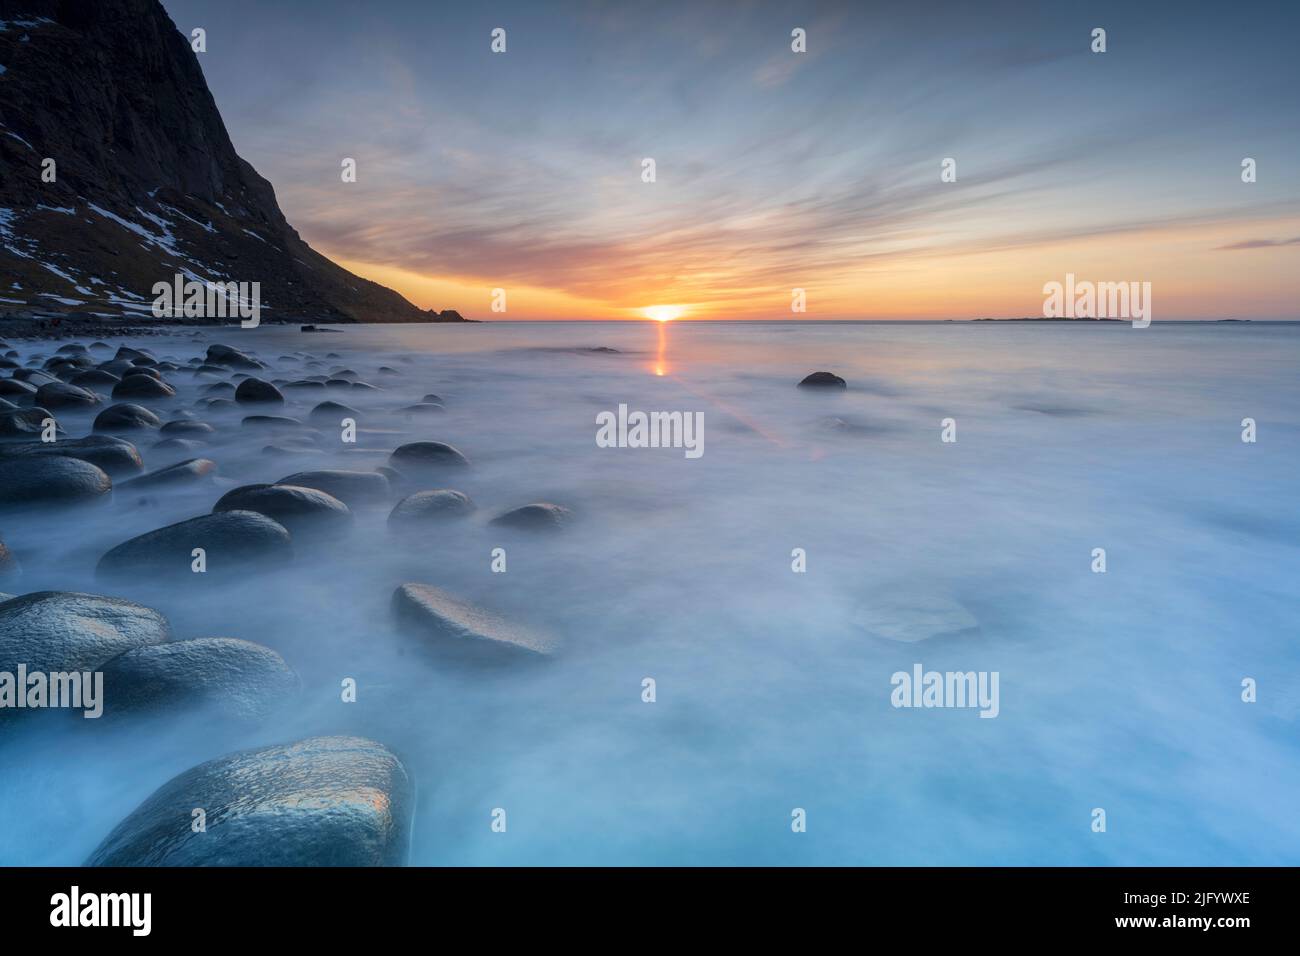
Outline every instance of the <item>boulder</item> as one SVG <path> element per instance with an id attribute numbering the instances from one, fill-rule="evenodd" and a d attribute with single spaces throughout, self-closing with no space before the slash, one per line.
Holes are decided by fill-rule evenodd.
<path id="1" fill-rule="evenodd" d="M 44 421 L 55 418 L 49 410 L 40 407 L 0 410 L 0 439 L 25 438 L 40 438 L 44 429 Z"/>
<path id="2" fill-rule="evenodd" d="M 35 505 L 68 505 L 86 503 L 102 499 L 112 491 L 112 480 L 101 468 L 81 459 L 57 455 L 31 455 L 22 457 L 0 459 L 0 508 L 19 508 Z"/>
<path id="3" fill-rule="evenodd" d="M 123 439 L 102 435 L 91 435 L 76 440 L 64 439 L 49 443 L 38 441 L 0 443 L 0 462 L 21 458 L 57 456 L 80 459 L 98 467 L 111 477 L 136 474 L 143 470 L 143 462 L 135 446 Z"/>
<path id="4" fill-rule="evenodd" d="M 295 539 L 345 529 L 351 525 L 352 513 L 346 504 L 326 492 L 311 488 L 282 484 L 273 485 L 256 484 L 236 488 L 226 493 L 213 508 L 214 513 L 236 510 L 254 512 L 268 516 L 287 528 Z"/>
<path id="5" fill-rule="evenodd" d="M 58 409 L 90 408 L 100 403 L 100 397 L 92 392 L 67 383 L 59 382 L 40 386 L 34 397 L 37 404 L 45 408 Z"/>
<path id="6" fill-rule="evenodd" d="M 491 524 L 526 531 L 552 531 L 560 529 L 571 520 L 572 514 L 566 507 L 547 502 L 536 502 L 508 511 L 491 520 Z"/>
<path id="7" fill-rule="evenodd" d="M 385 476 L 376 472 L 341 470 L 320 470 L 295 473 L 277 481 L 275 485 L 288 485 L 320 490 L 340 500 L 351 508 L 371 503 L 387 501 L 390 495 L 389 481 Z"/>
<path id="8" fill-rule="evenodd" d="M 846 380 L 830 372 L 819 371 L 810 374 L 798 383 L 798 387 L 843 389 L 847 387 Z"/>
<path id="9" fill-rule="evenodd" d="M 407 861 L 414 796 L 413 784 L 398 758 L 378 743 L 358 737 L 315 737 L 289 744 L 246 750 L 209 761 L 176 776 L 157 790 L 111 832 L 85 863 L 89 866 L 254 866 L 296 867 L 347 866 L 401 866 Z M 191 826 L 190 807 L 206 810 L 207 832 L 195 833 Z"/>
<path id="10" fill-rule="evenodd" d="M 852 622 L 857 628 L 873 637 L 898 643 L 910 643 L 943 638 L 968 638 L 978 636 L 980 629 L 978 622 L 966 608 L 950 598 L 923 593 L 893 593 L 863 602 L 853 611 Z"/>
<path id="11" fill-rule="evenodd" d="M 492 664 L 514 660 L 543 658 L 553 654 L 558 642 L 549 634 L 520 625 L 460 599 L 437 587 L 416 583 L 400 585 L 394 592 L 392 604 L 394 614 L 401 626 L 424 639 L 432 651 L 452 662 Z"/>
<path id="12" fill-rule="evenodd" d="M 235 391 L 235 401 L 244 404 L 281 404 L 285 401 L 282 393 L 274 384 L 254 377 L 249 377 L 240 382 Z"/>
<path id="13" fill-rule="evenodd" d="M 137 372 L 125 376 L 113 389 L 111 394 L 114 399 L 137 398 L 146 398 L 161 399 L 174 397 L 176 393 L 172 387 L 159 379 Z"/>
<path id="14" fill-rule="evenodd" d="M 204 707 L 226 716 L 246 720 L 261 720 L 301 690 L 299 678 L 278 653 L 258 644 L 230 638 L 205 638 L 155 644 L 131 649 L 102 665 L 106 710 L 111 713 Z"/>
<path id="15" fill-rule="evenodd" d="M 95 432 L 122 432 L 159 429 L 162 423 L 159 417 L 148 409 L 137 404 L 119 403 L 110 406 L 99 413 L 95 419 L 92 427 Z"/>
<path id="16" fill-rule="evenodd" d="M 119 486 L 120 490 L 134 492 L 146 489 L 182 485 L 210 480 L 217 472 L 217 464 L 209 459 L 194 458 L 168 466 L 126 481 Z"/>
<path id="17" fill-rule="evenodd" d="M 165 618 L 155 610 L 118 598 L 66 591 L 43 591 L 31 593 L 0 603 L 0 671 L 14 673 L 19 664 L 25 664 L 29 672 L 95 671 L 115 656 L 137 647 L 162 643 L 170 639 L 171 631 Z"/>
<path id="18" fill-rule="evenodd" d="M 419 491 L 402 499 L 391 511 L 388 520 L 389 528 L 401 532 L 422 530 L 427 524 L 462 517 L 476 510 L 470 497 L 459 491 L 448 489 Z"/>
<path id="19" fill-rule="evenodd" d="M 445 443 L 434 441 L 420 441 L 405 444 L 400 446 L 392 452 L 389 463 L 400 472 L 417 471 L 450 467 L 455 468 L 468 466 L 469 462 L 457 449 Z"/>
<path id="20" fill-rule="evenodd" d="M 200 548 L 205 551 L 206 574 L 193 574 L 195 578 L 231 575 L 289 563 L 293 553 L 290 534 L 283 526 L 262 514 L 244 511 L 231 511 L 201 516 L 161 528 L 133 538 L 113 548 L 100 559 L 97 570 L 100 575 L 112 578 L 146 580 L 153 574 L 168 574 L 183 578 L 192 573 L 193 549 Z"/>

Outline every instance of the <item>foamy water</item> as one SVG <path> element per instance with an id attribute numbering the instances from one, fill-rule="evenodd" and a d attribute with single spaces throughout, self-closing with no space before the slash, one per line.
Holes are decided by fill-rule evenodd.
<path id="1" fill-rule="evenodd" d="M 79 864 L 120 819 L 175 773 L 228 751 L 326 733 L 361 733 L 400 755 L 418 785 L 413 864 L 1287 864 L 1300 856 L 1297 631 L 1300 525 L 1295 502 L 1300 460 L 1300 326 L 925 324 L 506 323 L 460 326 L 346 328 L 341 334 L 229 329 L 118 341 L 184 362 L 217 341 L 256 353 L 283 380 L 344 366 L 381 390 L 286 392 L 288 416 L 331 398 L 362 411 L 357 444 L 323 441 L 319 452 L 275 459 L 261 450 L 275 438 L 239 427 L 243 412 L 196 412 L 219 431 L 206 450 L 161 455 L 138 443 L 150 469 L 199 455 L 219 463 L 220 484 L 129 495 L 87 512 L 6 516 L 0 536 L 22 559 L 24 576 L 5 590 L 83 590 L 129 597 L 164 611 L 178 637 L 234 636 L 274 647 L 304 679 L 303 697 L 252 730 L 198 717 L 138 721 L 29 719 L 0 733 L 0 864 Z M 386 506 L 358 510 L 352 534 L 304 549 L 290 568 L 225 584 L 106 586 L 93 578 L 98 555 L 128 537 L 208 511 L 227 488 L 322 468 L 375 468 L 401 442 L 449 441 L 474 465 L 446 482 L 478 503 L 475 516 L 412 539 L 389 534 Z M 547 667 L 473 675 L 442 669 L 390 620 L 392 589 L 405 581 L 427 582 L 563 637 L 564 652 Z M 860 627 L 863 603 L 906 591 L 959 602 L 980 622 L 978 637 L 907 645 L 878 640 Z M 928 669 L 1000 672 L 1000 714 L 892 708 L 890 676 L 917 663 Z M 704 412 L 704 452 L 596 447 L 596 415 L 619 408 Z M 541 499 L 570 507 L 576 521 L 559 536 L 517 536 L 487 524 L 500 511 Z M 807 394 L 794 384 L 819 368 L 848 379 L 844 394 Z M 153 409 L 192 408 L 203 384 L 182 371 L 168 375 L 180 396 Z M 445 399 L 446 415 L 411 421 L 396 411 L 433 392 Z M 59 414 L 71 437 L 87 434 L 93 414 Z M 358 680 L 358 702 L 340 702 L 343 678 Z M 791 573 L 791 549 L 806 549 L 808 572 Z M 508 573 L 491 573 L 494 547 L 508 551 Z M 941 419 L 956 419 L 957 442 L 940 442 Z M 1244 677 L 1258 681 L 1258 703 L 1241 702 Z M 1258 421 L 1258 442 L 1240 441 L 1244 417 Z M 1090 571 L 1095 547 L 1107 549 L 1107 574 Z M 790 831 L 794 807 L 807 810 L 807 833 Z M 21 356 L 50 355 L 56 344 L 26 343 Z M 1106 809 L 1107 833 L 1092 833 L 1090 813 Z M 507 833 L 489 829 L 496 807 L 508 812 Z M 657 702 L 642 702 L 643 678 L 657 681 Z"/>

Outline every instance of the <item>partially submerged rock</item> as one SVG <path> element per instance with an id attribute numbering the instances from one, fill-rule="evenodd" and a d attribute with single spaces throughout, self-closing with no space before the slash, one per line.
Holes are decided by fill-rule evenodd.
<path id="1" fill-rule="evenodd" d="M 415 788 L 397 757 L 377 742 L 355 737 L 316 737 L 289 744 L 244 751 L 208 761 L 177 776 L 162 786 L 116 827 L 86 861 L 88 866 L 399 866 L 407 861 Z M 205 810 L 207 832 L 193 832 L 190 808 Z"/>
<path id="2" fill-rule="evenodd" d="M 856 627 L 874 637 L 900 643 L 911 643 L 942 638 L 973 637 L 979 634 L 979 623 L 965 607 L 950 598 L 925 594 L 912 594 L 902 593 L 885 596 L 865 602 L 854 610 L 852 620 Z"/>
<path id="3" fill-rule="evenodd" d="M 167 620 L 158 611 L 118 598 L 67 591 L 41 591 L 20 596 L 0 604 L 0 671 L 15 672 L 18 664 L 25 664 L 29 672 L 93 671 L 112 658 L 136 647 L 161 643 L 171 638 Z"/>
<path id="4" fill-rule="evenodd" d="M 100 559 L 97 570 L 102 576 L 141 580 L 157 574 L 202 577 L 207 574 L 218 575 L 235 574 L 288 563 L 293 555 L 290 533 L 281 525 L 265 515 L 246 511 L 230 511 L 201 516 L 161 528 L 133 538 L 113 548 Z M 206 570 L 203 574 L 193 573 L 194 549 L 202 549 Z"/>
<path id="5" fill-rule="evenodd" d="M 264 718 L 300 691 L 300 680 L 279 654 L 261 645 L 230 638 L 202 638 L 142 646 L 127 651 L 103 665 L 106 709 L 111 713 L 203 707 L 236 719 L 253 720 Z"/>
<path id="6" fill-rule="evenodd" d="M 451 660 L 472 663 L 494 663 L 523 658 L 540 658 L 553 655 L 558 643 L 552 636 L 516 623 L 462 600 L 439 588 L 417 583 L 400 585 L 394 592 L 392 605 L 395 616 L 404 627 L 427 639 L 430 649 Z"/>
<path id="7" fill-rule="evenodd" d="M 88 503 L 105 498 L 112 491 L 112 481 L 104 471 L 96 466 L 80 459 L 56 455 L 33 455 L 24 457 L 0 459 L 0 509 L 23 507 L 33 505 L 68 505 Z"/>
<path id="8" fill-rule="evenodd" d="M 491 524 L 526 531 L 552 531 L 561 529 L 572 519 L 572 512 L 563 506 L 548 502 L 536 502 L 510 510 L 492 519 Z"/>

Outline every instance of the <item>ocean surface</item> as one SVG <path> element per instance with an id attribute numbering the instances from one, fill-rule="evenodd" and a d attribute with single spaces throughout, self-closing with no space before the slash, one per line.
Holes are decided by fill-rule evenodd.
<path id="1" fill-rule="evenodd" d="M 63 589 L 120 594 L 164 611 L 178 637 L 235 636 L 274 647 L 303 678 L 304 692 L 259 726 L 232 726 L 200 715 L 131 720 L 27 719 L 0 739 L 0 865 L 79 865 L 116 823 L 175 773 L 232 750 L 336 732 L 373 737 L 399 754 L 417 782 L 412 864 L 1294 864 L 1300 861 L 1300 326 L 1256 324 L 861 324 L 637 322 L 358 327 L 314 335 L 287 328 L 181 330 L 170 336 L 111 340 L 186 361 L 216 341 L 256 353 L 283 380 L 305 376 L 307 360 L 350 369 L 380 390 L 289 394 L 285 414 L 301 417 L 326 397 L 361 410 L 359 441 L 349 446 L 325 434 L 314 451 L 275 458 L 267 435 L 239 426 L 243 412 L 201 413 L 219 432 L 202 455 L 219 463 L 218 483 L 130 496 L 76 515 L 33 512 L 5 518 L 0 534 L 25 565 L 17 590 Z M 476 515 L 414 539 L 389 533 L 386 507 L 358 511 L 352 533 L 299 552 L 291 568 L 198 589 L 146 582 L 107 588 L 93 577 L 98 555 L 131 536 L 208 511 L 226 489 L 310 469 L 380 467 L 397 444 L 423 438 L 453 443 L 473 464 L 449 484 L 475 499 Z M 440 667 L 389 615 L 395 586 L 424 581 L 563 637 L 563 653 L 544 667 L 469 674 Z M 890 675 L 924 669 L 1000 674 L 997 718 L 966 708 L 894 708 Z M 629 410 L 703 412 L 705 450 L 597 447 L 596 416 Z M 903 594 L 968 612 L 979 631 L 903 644 L 872 631 L 872 607 Z M 537 500 L 570 507 L 575 521 L 559 535 L 514 535 L 487 524 L 495 514 Z M 799 390 L 795 383 L 821 369 L 847 379 L 844 392 Z M 398 412 L 430 392 L 443 397 L 447 413 L 430 419 Z M 180 372 L 174 408 L 191 408 L 204 383 Z M 150 469 L 193 455 L 152 453 L 150 438 L 138 443 Z M 88 433 L 91 413 L 58 416 L 72 437 Z M 24 358 L 53 353 L 52 343 L 15 343 Z M 356 703 L 340 701 L 345 677 L 358 681 Z M 507 573 L 490 570 L 495 547 L 507 550 Z M 493 809 L 507 810 L 506 833 L 491 830 Z M 942 420 L 955 420 L 956 442 L 941 442 Z M 1093 573 L 1094 548 L 1106 549 L 1106 573 Z M 1242 442 L 1244 418 L 1256 421 L 1257 442 Z M 806 573 L 791 571 L 794 548 L 806 552 Z M 1257 702 L 1242 701 L 1243 679 L 1256 681 Z M 806 832 L 792 832 L 794 809 L 806 811 Z M 656 701 L 642 701 L 643 679 L 655 680 Z"/>

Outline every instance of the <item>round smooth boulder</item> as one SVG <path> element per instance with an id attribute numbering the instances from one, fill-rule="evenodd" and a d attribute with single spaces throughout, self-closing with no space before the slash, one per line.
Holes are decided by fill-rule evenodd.
<path id="1" fill-rule="evenodd" d="M 261 645 L 232 638 L 201 638 L 136 647 L 112 659 L 102 667 L 107 711 L 114 713 L 202 707 L 228 717 L 244 720 L 260 720 L 300 692 L 300 680 L 279 654 Z"/>
<path id="2" fill-rule="evenodd" d="M 819 371 L 810 374 L 798 383 L 798 387 L 805 388 L 820 388 L 843 389 L 847 387 L 846 380 L 830 372 L 824 371 Z"/>
<path id="3" fill-rule="evenodd" d="M 399 471 L 412 470 L 416 471 L 448 467 L 465 467 L 470 463 L 459 451 L 449 444 L 435 441 L 420 441 L 404 444 L 394 450 L 390 456 L 389 463 Z"/>
<path id="4" fill-rule="evenodd" d="M 112 480 L 101 468 L 81 459 L 55 455 L 35 455 L 0 460 L 0 508 L 14 508 L 32 505 L 69 505 L 87 503 L 102 499 L 112 491 Z"/>
<path id="5" fill-rule="evenodd" d="M 130 403 L 120 403 L 107 407 L 96 416 L 92 427 L 95 432 L 121 432 L 159 429 L 162 423 L 157 415 L 145 407 Z"/>
<path id="6" fill-rule="evenodd" d="M 171 639 L 171 630 L 164 616 L 153 609 L 119 598 L 65 591 L 43 591 L 23 595 L 0 604 L 0 671 L 14 673 L 19 664 L 25 664 L 29 672 L 93 671 L 112 658 L 136 647 L 158 644 Z"/>
<path id="7" fill-rule="evenodd" d="M 377 472 L 369 472 L 345 470 L 319 470 L 295 473 L 279 480 L 274 484 L 316 489 L 327 493 L 352 508 L 389 500 L 391 486 L 386 476 Z"/>
<path id="8" fill-rule="evenodd" d="M 237 510 L 254 512 L 268 516 L 287 528 L 295 538 L 341 530 L 351 525 L 352 513 L 346 504 L 326 492 L 311 488 L 282 484 L 273 485 L 256 484 L 236 488 L 226 493 L 213 508 L 213 513 Z"/>
<path id="9" fill-rule="evenodd" d="M 199 866 L 354 867 L 399 866 L 407 862 L 415 788 L 398 758 L 377 742 L 357 737 L 315 737 L 289 744 L 242 751 L 203 763 L 171 779 L 150 796 L 108 835 L 86 862 L 87 866 Z M 207 819 L 206 833 L 194 833 L 188 808 L 204 807 Z"/>
<path id="10" fill-rule="evenodd" d="M 536 502 L 508 511 L 491 520 L 491 524 L 526 531 L 551 531 L 558 530 L 567 524 L 572 518 L 572 511 L 562 506 L 547 502 Z"/>
<path id="11" fill-rule="evenodd" d="M 309 419 L 313 424 L 337 427 L 343 418 L 359 419 L 361 413 L 357 410 L 339 402 L 329 401 L 324 401 L 315 406 L 309 414 Z"/>
<path id="12" fill-rule="evenodd" d="M 217 472 L 217 464 L 209 459 L 194 458 L 157 470 L 122 483 L 119 487 L 122 490 L 136 491 L 145 489 L 188 484 L 208 480 Z"/>
<path id="13" fill-rule="evenodd" d="M 47 420 L 53 419 L 53 414 L 43 407 L 33 407 L 5 410 L 0 410 L 0 439 L 41 437 Z M 59 428 L 56 421 L 55 428 Z"/>
<path id="14" fill-rule="evenodd" d="M 143 470 L 143 462 L 138 451 L 134 445 L 122 439 L 103 435 L 91 435 L 79 439 L 50 442 L 33 441 L 0 443 L 0 461 L 36 457 L 65 457 L 79 459 L 95 465 L 114 478 L 124 475 L 137 474 Z"/>
<path id="15" fill-rule="evenodd" d="M 520 624 L 456 597 L 443 589 L 418 583 L 407 583 L 396 588 L 392 601 L 393 615 L 404 629 L 424 639 L 429 649 L 451 662 L 469 664 L 494 664 L 548 657 L 555 653 L 558 643 L 554 636 L 544 631 Z"/>
<path id="16" fill-rule="evenodd" d="M 54 409 L 64 408 L 68 409 L 93 407 L 101 402 L 99 396 L 92 392 L 74 385 L 58 382 L 58 383 L 42 385 L 35 394 L 35 402 L 44 407 Z"/>
<path id="17" fill-rule="evenodd" d="M 165 382 L 146 374 L 135 372 L 124 377 L 113 389 L 111 395 L 113 399 L 126 398 L 146 398 L 161 399 L 174 397 L 176 393 L 172 387 Z"/>
<path id="18" fill-rule="evenodd" d="M 399 532 L 418 531 L 428 524 L 466 516 L 476 509 L 471 499 L 462 492 L 450 489 L 419 491 L 402 499 L 391 511 L 388 520 L 389 528 Z"/>
<path id="19" fill-rule="evenodd" d="M 852 622 L 856 628 L 875 638 L 905 644 L 941 639 L 977 637 L 980 632 L 980 626 L 976 618 L 962 605 L 953 599 L 940 595 L 900 592 L 867 600 L 856 607 L 852 614 Z"/>
<path id="20" fill-rule="evenodd" d="M 228 511 L 190 519 L 137 536 L 111 549 L 99 561 L 96 572 L 103 577 L 139 581 L 152 575 L 165 574 L 184 580 L 186 575 L 194 579 L 237 574 L 288 563 L 294 554 L 288 529 L 267 516 L 250 511 Z M 193 550 L 203 548 L 206 574 L 192 574 Z"/>
<path id="21" fill-rule="evenodd" d="M 283 395 L 274 384 L 254 377 L 249 377 L 240 382 L 236 389 L 234 397 L 236 402 L 243 404 L 281 404 L 285 401 Z"/>

